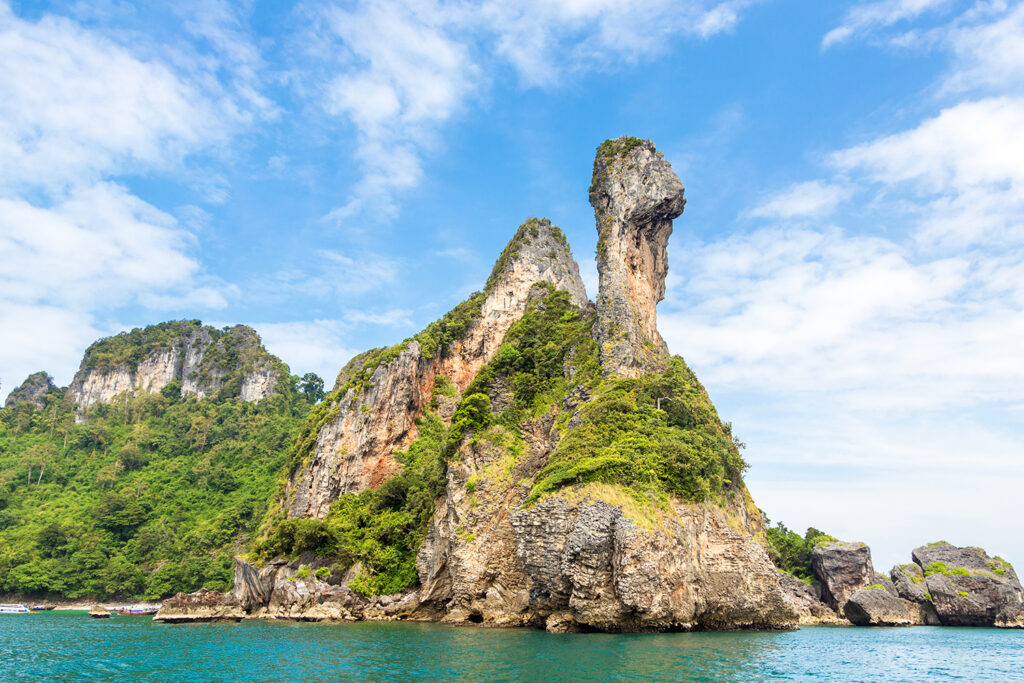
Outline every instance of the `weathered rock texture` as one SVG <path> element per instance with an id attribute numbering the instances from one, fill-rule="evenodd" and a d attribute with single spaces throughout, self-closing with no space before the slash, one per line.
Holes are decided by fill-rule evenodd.
<path id="1" fill-rule="evenodd" d="M 672 231 L 672 220 L 682 213 L 685 204 L 683 184 L 652 142 L 627 137 L 605 142 L 597 151 L 589 202 L 594 207 L 598 233 L 597 264 L 600 278 L 597 302 L 598 318 L 595 333 L 600 345 L 602 364 L 607 375 L 637 376 L 663 368 L 667 348 L 657 328 L 656 306 L 664 297 L 667 268 L 667 243 Z"/>
<path id="2" fill-rule="evenodd" d="M 46 408 L 46 395 L 57 390 L 50 375 L 45 372 L 37 372 L 28 376 L 24 382 L 12 391 L 5 400 L 4 407 L 11 407 L 23 402 L 30 403 L 38 409 Z"/>
<path id="3" fill-rule="evenodd" d="M 912 554 L 914 562 L 923 569 L 924 586 L 942 624 L 953 626 L 987 626 L 1012 624 L 1024 601 L 1024 593 L 1016 573 L 1009 564 L 998 558 L 991 558 L 981 548 L 959 547 L 944 543 L 937 543 L 915 549 Z"/>
<path id="4" fill-rule="evenodd" d="M 778 576 L 784 599 L 790 607 L 798 616 L 800 625 L 849 625 L 849 621 L 821 602 L 813 587 L 790 575 L 780 571 Z"/>
<path id="5" fill-rule="evenodd" d="M 574 304 L 583 307 L 589 302 L 578 269 L 562 233 L 547 220 L 532 219 L 523 225 L 507 246 L 488 281 L 478 310 L 460 338 L 448 347 L 425 353 L 419 340 L 413 339 L 392 358 L 369 369 L 368 381 L 352 386 L 330 401 L 328 417 L 319 428 L 311 454 L 291 476 L 285 506 L 290 517 L 323 517 L 339 495 L 376 487 L 400 468 L 392 453 L 405 448 L 415 436 L 415 422 L 433 395 L 436 378 L 441 375 L 461 392 L 493 356 L 511 325 L 525 313 L 533 283 L 546 282 L 569 293 Z M 338 386 L 343 388 L 347 378 L 360 369 L 361 357 L 339 376 Z"/>
<path id="6" fill-rule="evenodd" d="M 245 617 L 246 613 L 232 594 L 225 594 L 201 588 L 198 592 L 189 594 L 179 593 L 163 603 L 153 620 L 171 623 L 189 623 L 219 621 L 238 621 Z"/>
<path id="7" fill-rule="evenodd" d="M 921 606 L 916 603 L 895 596 L 883 589 L 871 588 L 854 591 L 844 605 L 844 612 L 847 619 L 856 626 L 902 626 L 921 625 L 926 623 Z"/>
<path id="8" fill-rule="evenodd" d="M 899 597 L 912 602 L 920 606 L 923 623 L 927 625 L 937 625 L 941 624 L 930 596 L 925 589 L 925 577 L 920 565 L 912 564 L 898 565 L 894 566 L 890 573 L 892 581 Z"/>
<path id="9" fill-rule="evenodd" d="M 816 547 L 812 552 L 812 564 L 815 575 L 820 581 L 823 601 L 839 613 L 843 615 L 843 605 L 855 591 L 868 587 L 875 576 L 871 560 L 870 548 L 865 543 L 853 543 L 833 542 Z"/>
<path id="10" fill-rule="evenodd" d="M 246 401 L 258 401 L 276 392 L 278 381 L 288 373 L 286 367 L 264 349 L 257 333 L 249 327 L 240 325 L 220 330 L 202 325 L 197 321 L 178 321 L 136 330 L 96 342 L 87 351 L 70 387 L 80 420 L 84 418 L 88 409 L 99 404 L 108 403 L 118 395 L 157 393 L 173 381 L 179 381 L 181 394 L 203 398 L 223 392 Z"/>
<path id="11" fill-rule="evenodd" d="M 447 488 L 418 557 L 422 609 L 439 613 L 444 621 L 502 626 L 544 626 L 553 631 L 591 630 L 628 631 L 762 627 L 785 628 L 795 626 L 799 615 L 786 601 L 775 569 L 757 538 L 763 524 L 744 491 L 734 491 L 728 505 L 671 503 L 667 508 L 639 507 L 628 494 L 614 486 L 594 485 L 566 490 L 542 499 L 532 507 L 521 508 L 529 492 L 528 480 L 542 467 L 552 447 L 552 415 L 525 424 L 526 451 L 518 457 L 494 443 L 478 439 L 468 443 L 448 465 Z"/>
<path id="12" fill-rule="evenodd" d="M 164 602 L 154 620 L 170 623 L 189 623 L 251 619 L 340 622 L 366 619 L 384 621 L 414 618 L 419 604 L 418 593 L 413 591 L 400 595 L 369 598 L 356 594 L 345 585 L 347 577 L 337 573 L 325 580 L 317 577 L 314 572 L 327 565 L 321 560 L 310 556 L 291 562 L 277 561 L 260 568 L 237 558 L 235 564 L 234 591 L 226 594 L 203 589 L 191 594 L 179 594 Z"/>

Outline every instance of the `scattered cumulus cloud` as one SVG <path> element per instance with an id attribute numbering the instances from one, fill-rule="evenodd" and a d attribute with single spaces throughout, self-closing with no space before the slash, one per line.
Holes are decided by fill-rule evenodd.
<path id="1" fill-rule="evenodd" d="M 754 217 L 784 219 L 803 218 L 818 218 L 832 213 L 838 204 L 849 197 L 850 191 L 846 187 L 824 183 L 820 181 L 809 181 L 795 185 L 773 197 L 751 211 L 749 215 Z"/>
<path id="2" fill-rule="evenodd" d="M 315 11 L 323 24 L 307 53 L 329 61 L 326 71 L 315 72 L 324 87 L 311 87 L 309 91 L 320 94 L 325 111 L 351 124 L 357 136 L 355 155 L 363 171 L 347 202 L 325 216 L 339 225 L 362 213 L 384 219 L 396 214 L 395 193 L 417 186 L 423 178 L 423 158 L 437 148 L 441 129 L 465 111 L 502 69 L 512 68 L 523 87 L 552 88 L 581 73 L 658 56 L 675 37 L 706 38 L 732 29 L 749 0 L 575 0 L 566 3 L 553 0 L 484 0 L 476 2 L 433 0 L 392 0 L 334 5 Z"/>
<path id="3" fill-rule="evenodd" d="M 252 119 L 269 113 L 269 102 L 256 94 L 254 75 L 245 86 L 224 86 L 218 75 L 240 73 L 239 69 L 223 69 L 199 56 L 170 51 L 163 60 L 152 45 L 124 44 L 70 19 L 45 14 L 35 22 L 19 18 L 5 1 L 0 6 L 0 143 L 0 329 L 0 371 L 7 391 L 44 361 L 59 381 L 69 381 L 82 349 L 99 334 L 116 331 L 118 325 L 106 319 L 120 306 L 135 305 L 166 311 L 188 307 L 223 308 L 233 289 L 205 274 L 196 254 L 197 243 L 191 228 L 205 219 L 203 209 L 184 207 L 179 220 L 132 193 L 117 178 L 127 175 L 181 171 L 190 155 L 222 145 Z M 236 63 L 256 64 L 256 57 L 242 49 L 240 36 L 228 34 L 222 5 L 193 28 L 226 51 L 232 41 Z M 207 200 L 226 191 L 223 181 L 213 174 L 202 182 L 210 187 Z"/>
<path id="4" fill-rule="evenodd" d="M 401 329 L 412 328 L 411 311 L 403 309 L 385 310 L 346 310 L 341 318 L 305 321 L 249 323 L 260 334 L 265 346 L 273 353 L 288 362 L 294 375 L 312 371 L 323 377 L 328 385 L 332 383 L 336 375 L 346 362 L 358 353 L 365 350 L 357 341 L 357 333 L 362 325 L 383 326 Z"/>
<path id="5" fill-rule="evenodd" d="M 861 172 L 865 180 L 893 190 L 906 190 L 914 200 L 912 211 L 921 216 L 916 233 L 923 242 L 965 246 L 986 240 L 993 244 L 1020 245 L 1024 239 L 1024 166 L 1020 161 L 1024 156 L 1024 97 L 1008 96 L 961 102 L 942 111 L 913 129 L 878 139 L 834 154 L 830 162 L 845 172 Z"/>
<path id="6" fill-rule="evenodd" d="M 363 349 L 354 348 L 345 343 L 350 323 L 344 320 L 317 320 L 308 321 L 261 323 L 247 323 L 260 334 L 265 347 L 271 352 L 287 362 L 293 374 L 301 375 L 313 371 L 324 379 L 327 386 L 332 385 L 335 377 L 347 361 Z"/>

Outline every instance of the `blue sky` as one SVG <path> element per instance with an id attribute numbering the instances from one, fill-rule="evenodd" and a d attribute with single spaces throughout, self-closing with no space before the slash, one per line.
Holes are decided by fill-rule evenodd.
<path id="1" fill-rule="evenodd" d="M 409 336 L 480 286 L 501 248 L 524 218 L 546 215 L 566 231 L 593 298 L 595 229 L 586 195 L 594 149 L 605 138 L 629 134 L 653 139 L 683 179 L 689 201 L 671 241 L 669 287 L 658 318 L 671 349 L 687 358 L 748 447 L 749 487 L 769 516 L 801 530 L 810 524 L 872 545 L 879 568 L 907 559 L 912 546 L 938 539 L 981 546 L 1023 563 L 1024 465 L 1024 5 L 1000 0 L 880 0 L 818 3 L 778 0 L 421 0 L 336 3 L 8 3 L 0 2 L 0 396 L 39 368 L 67 384 L 89 342 L 122 329 L 177 318 L 253 325 L 295 372 L 316 371 L 330 380 L 351 354 Z"/>

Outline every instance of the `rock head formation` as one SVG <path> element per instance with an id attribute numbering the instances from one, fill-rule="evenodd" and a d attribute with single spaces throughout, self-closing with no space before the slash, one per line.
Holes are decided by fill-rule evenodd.
<path id="1" fill-rule="evenodd" d="M 673 228 L 672 221 L 682 214 L 685 204 L 683 184 L 664 157 L 649 140 L 623 137 L 602 143 L 595 159 L 589 197 L 595 212 L 598 233 L 597 262 L 600 277 L 597 304 L 598 316 L 596 328 L 602 363 L 608 375 L 636 376 L 663 369 L 668 349 L 657 328 L 656 305 L 664 298 L 667 270 L 667 244 Z"/>
<path id="2" fill-rule="evenodd" d="M 314 619 L 407 618 L 571 630 L 634 631 L 792 627 L 798 620 L 764 547 L 764 524 L 740 477 L 742 460 L 702 387 L 680 358 L 672 359 L 657 327 L 655 306 L 664 297 L 668 239 L 685 203 L 682 183 L 651 142 L 621 137 L 598 148 L 590 197 L 597 218 L 599 289 L 596 306 L 589 302 L 564 235 L 547 220 L 531 219 L 520 227 L 499 258 L 483 290 L 404 343 L 357 356 L 340 373 L 332 393 L 312 415 L 297 442 L 288 483 L 268 528 L 272 537 L 274 520 L 324 520 L 324 530 L 344 516 L 336 502 L 388 487 L 405 474 L 399 456 L 417 447 L 424 418 L 448 431 L 443 448 L 443 479 L 415 556 L 415 570 L 404 593 L 377 597 L 365 591 L 369 565 L 311 552 L 268 558 L 264 567 L 236 564 L 235 594 L 225 600 L 253 617 Z M 616 482 L 616 466 L 632 471 L 640 454 L 625 455 L 637 445 L 626 431 L 604 459 L 592 457 L 586 434 L 614 435 L 597 424 L 608 415 L 609 392 L 631 390 L 642 416 L 656 410 L 653 399 L 637 386 L 614 384 L 622 378 L 642 379 L 652 373 L 666 373 L 664 381 L 679 388 L 678 405 L 656 413 L 672 433 L 708 444 L 705 465 L 720 474 L 680 485 L 679 492 L 656 500 Z M 209 596 L 172 603 L 163 614 L 188 613 Z"/>

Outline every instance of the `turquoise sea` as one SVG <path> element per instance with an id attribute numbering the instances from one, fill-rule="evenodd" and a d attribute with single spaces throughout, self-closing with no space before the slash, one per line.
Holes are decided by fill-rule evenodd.
<path id="1" fill-rule="evenodd" d="M 1 680 L 232 681 L 387 681 L 418 680 L 503 681 L 660 680 L 741 681 L 797 680 L 806 681 L 1024 681 L 1024 631 L 927 627 L 875 629 L 828 627 L 805 628 L 794 632 L 693 633 L 620 635 L 599 634 L 553 635 L 541 631 L 450 627 L 410 623 L 303 624 L 252 622 L 233 624 L 161 625 L 146 617 L 117 617 L 104 621 L 89 620 L 84 612 L 0 615 L 0 676 Z"/>

